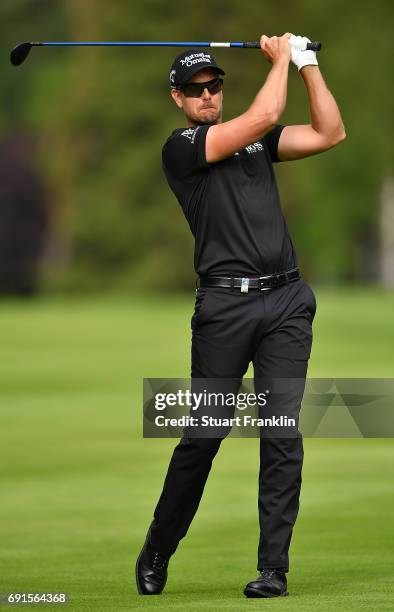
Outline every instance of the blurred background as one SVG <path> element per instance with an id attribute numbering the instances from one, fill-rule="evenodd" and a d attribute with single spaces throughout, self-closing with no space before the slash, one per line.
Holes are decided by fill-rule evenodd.
<path id="1" fill-rule="evenodd" d="M 177 49 L 34 48 L 22 67 L 10 66 L 9 52 L 18 42 L 34 40 L 258 40 L 261 34 L 278 35 L 288 31 L 322 41 L 320 68 L 340 107 L 348 139 L 323 155 L 275 166 L 284 211 L 304 275 L 316 294 L 317 304 L 309 377 L 394 377 L 394 311 L 393 28 L 394 7 L 392 1 L 356 2 L 195 0 L 191 3 L 159 0 L 2 0 L 0 7 L 0 467 L 2 502 L 0 506 L 0 591 L 69 592 L 72 610 L 121 610 L 145 607 L 185 609 L 185 592 L 188 612 L 221 608 L 239 610 L 254 603 L 243 599 L 242 587 L 255 576 L 258 533 L 257 496 L 259 440 L 231 439 L 222 443 L 195 521 L 173 560 L 166 595 L 153 602 L 137 597 L 132 570 L 159 495 L 175 441 L 142 439 L 142 377 L 188 377 L 190 373 L 190 321 L 194 304 L 193 240 L 185 219 L 161 172 L 161 147 L 171 131 L 185 123 L 169 96 L 168 71 Z M 290 584 L 292 611 L 394 609 L 392 585 L 394 533 L 392 471 L 394 448 L 392 439 L 306 439 L 300 516 L 292 540 Z M 259 50 L 217 50 L 214 57 L 225 70 L 224 121 L 246 110 L 270 69 Z M 288 102 L 281 124 L 309 122 L 306 88 L 295 68 L 290 66 Z"/>
<path id="2" fill-rule="evenodd" d="M 158 0 L 105 2 L 100 0 L 3 0 L 0 11 L 2 35 L 0 134 L 1 193 L 0 198 L 1 263 L 0 290 L 6 292 L 111 290 L 155 287 L 165 291 L 193 287 L 192 236 L 177 202 L 166 183 L 161 168 L 161 147 L 171 131 L 185 122 L 169 95 L 168 70 L 177 49 L 35 48 L 24 65 L 15 69 L 8 61 L 9 50 L 23 40 L 258 40 L 261 33 L 271 35 L 290 30 L 324 42 L 319 58 L 321 70 L 339 105 L 347 132 L 347 140 L 339 147 L 320 156 L 276 166 L 283 206 L 306 279 L 321 283 L 365 283 L 394 285 L 393 123 L 392 106 L 394 60 L 392 50 L 393 3 L 381 0 L 377 4 L 332 1 L 323 8 L 314 2 L 248 2 L 247 7 L 234 0 L 196 1 L 187 10 L 183 2 Z M 227 72 L 225 82 L 224 121 L 246 110 L 269 71 L 269 65 L 258 50 L 217 50 L 214 55 Z M 310 120 L 304 84 L 294 66 L 290 66 L 288 104 L 281 123 L 304 123 Z"/>

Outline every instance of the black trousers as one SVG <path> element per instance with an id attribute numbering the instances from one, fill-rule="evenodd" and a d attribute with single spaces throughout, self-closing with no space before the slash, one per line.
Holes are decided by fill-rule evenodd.
<path id="1" fill-rule="evenodd" d="M 250 290 L 242 294 L 239 289 L 221 288 L 201 288 L 197 290 L 195 309 L 192 319 L 192 378 L 232 378 L 240 384 L 252 360 L 254 368 L 255 392 L 260 379 L 289 377 L 305 380 L 312 343 L 312 324 L 316 310 L 316 301 L 313 291 L 306 282 L 301 280 L 267 291 Z M 289 568 L 289 548 L 294 524 L 298 515 L 303 457 L 303 438 L 300 433 L 295 437 L 261 437 L 258 504 L 260 531 L 257 569 L 270 568 Z M 151 541 L 156 550 L 167 556 L 174 553 L 180 540 L 185 536 L 199 505 L 212 462 L 222 442 L 222 438 L 192 438 L 183 436 L 173 452 L 161 495 L 155 510 L 151 528 Z"/>

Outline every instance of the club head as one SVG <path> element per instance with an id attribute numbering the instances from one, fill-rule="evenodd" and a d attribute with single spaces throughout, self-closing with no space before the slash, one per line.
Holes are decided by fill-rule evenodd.
<path id="1" fill-rule="evenodd" d="M 33 44 L 29 42 L 24 42 L 15 46 L 12 50 L 10 54 L 10 60 L 13 65 L 17 66 L 23 63 L 28 55 Z"/>

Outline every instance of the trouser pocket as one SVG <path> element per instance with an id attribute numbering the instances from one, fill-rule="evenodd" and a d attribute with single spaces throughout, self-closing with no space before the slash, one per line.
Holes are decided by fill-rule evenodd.
<path id="1" fill-rule="evenodd" d="M 196 289 L 196 294 L 194 311 L 193 315 L 191 319 L 191 329 L 194 330 L 200 322 L 206 304 L 208 292 L 206 287 L 200 287 Z"/>
<path id="2" fill-rule="evenodd" d="M 305 292 L 307 297 L 306 298 L 307 306 L 313 320 L 315 316 L 317 307 L 316 297 L 315 294 L 309 284 L 305 281 L 303 281 L 306 290 Z"/>

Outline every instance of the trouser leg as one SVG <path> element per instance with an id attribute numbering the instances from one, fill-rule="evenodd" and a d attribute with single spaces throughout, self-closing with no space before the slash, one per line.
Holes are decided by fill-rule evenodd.
<path id="1" fill-rule="evenodd" d="M 293 395 L 286 392 L 281 401 L 281 393 L 275 395 L 274 413 L 279 415 L 282 409 L 284 416 L 296 417 L 298 426 L 298 419 L 312 343 L 312 324 L 316 307 L 313 293 L 307 284 L 301 281 L 294 286 L 290 285 L 280 291 L 273 291 L 266 299 L 267 321 L 272 316 L 272 326 L 268 323 L 254 358 L 255 384 L 258 389 L 262 380 L 273 379 L 278 383 L 283 379 L 283 384 L 291 385 L 295 380 L 297 390 Z M 294 431 L 292 437 L 261 435 L 260 442 L 260 461 L 258 502 L 260 530 L 260 537 L 258 551 L 258 570 L 265 568 L 281 567 L 288 571 L 289 567 L 289 549 L 293 528 L 298 514 L 304 452 L 301 432 Z"/>
<path id="2" fill-rule="evenodd" d="M 258 562 L 257 567 L 259 571 L 264 568 L 284 568 L 287 572 L 289 568 L 289 550 L 293 528 L 298 514 L 299 506 L 299 498 L 302 480 L 303 446 L 302 437 L 298 438 L 266 438 L 260 440 L 260 461 L 258 505 L 259 509 L 260 537 L 258 551 Z"/>
<path id="3" fill-rule="evenodd" d="M 193 438 L 182 438 L 174 450 L 169 466 L 160 498 L 154 513 L 154 520 L 151 527 L 151 540 L 153 547 L 164 555 L 170 555 L 174 553 L 180 540 L 185 536 L 189 527 L 198 508 L 211 467 L 213 459 L 219 448 L 222 439 L 209 438 L 205 439 Z"/>
<path id="4" fill-rule="evenodd" d="M 173 554 L 176 550 L 180 540 L 185 536 L 198 508 L 214 458 L 221 444 L 222 438 L 195 438 L 184 435 L 174 450 L 169 466 L 160 498 L 154 513 L 154 519 L 151 525 L 151 540 L 153 547 L 164 555 Z M 227 392 L 237 392 L 250 359 L 248 338 L 244 334 L 241 343 L 234 342 L 233 326 L 239 315 L 235 306 L 237 300 L 235 295 L 224 293 L 220 290 L 209 290 L 210 296 L 204 295 L 204 299 L 210 298 L 201 310 L 201 298 L 197 297 L 195 313 L 192 320 L 192 379 L 223 379 L 227 379 L 223 383 L 219 380 L 214 385 L 216 392 L 222 385 Z M 220 308 L 230 308 L 231 314 L 225 319 L 220 314 Z M 199 382 L 195 387 L 202 388 L 203 384 Z M 234 309 L 230 303 L 234 301 Z"/>

